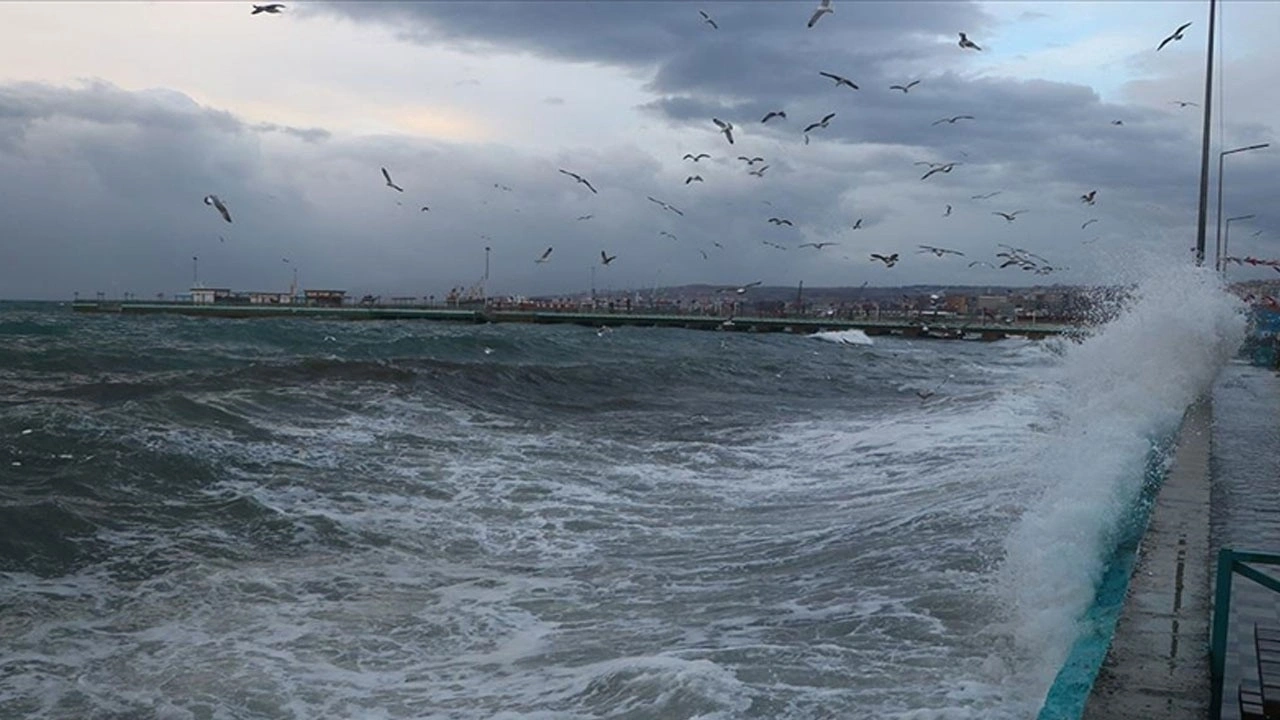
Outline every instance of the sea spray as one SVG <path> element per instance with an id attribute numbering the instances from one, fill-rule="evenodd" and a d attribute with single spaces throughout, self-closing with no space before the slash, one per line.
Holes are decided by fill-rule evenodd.
<path id="1" fill-rule="evenodd" d="M 1113 319 L 1067 351 L 1045 390 L 1046 413 L 1060 418 L 1050 442 L 1031 449 L 1024 467 L 1033 468 L 1027 509 L 1007 540 L 1002 579 L 1014 603 L 1013 636 L 1028 660 L 1029 681 L 1041 696 L 1048 688 L 1079 633 L 1079 619 L 1094 602 L 1095 591 L 1116 542 L 1118 530 L 1135 507 L 1153 446 L 1175 430 L 1185 409 L 1210 387 L 1211 382 L 1243 341 L 1246 324 L 1241 302 L 1226 292 L 1219 276 L 1208 269 L 1183 266 L 1158 268 L 1136 283 L 1126 304 Z"/>

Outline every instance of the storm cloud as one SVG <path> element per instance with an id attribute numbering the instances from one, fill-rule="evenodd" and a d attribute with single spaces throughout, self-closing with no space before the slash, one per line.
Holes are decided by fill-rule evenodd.
<path id="1" fill-rule="evenodd" d="M 982 3 L 837 3 L 835 13 L 808 29 L 808 3 L 717 3 L 706 6 L 720 27 L 710 28 L 690 3 L 316 3 L 290 8 L 290 17 L 253 18 L 255 33 L 345 33 L 354 48 L 371 31 L 440 57 L 474 58 L 474 64 L 437 68 L 436 96 L 394 116 L 422 131 L 353 130 L 279 112 L 290 96 L 334 71 L 297 65 L 272 72 L 281 99 L 267 113 L 254 103 L 219 105 L 195 99 L 196 87 L 124 87 L 111 78 L 0 84 L 0 223 L 7 262 L 0 266 L 0 296 L 32 297 L 181 291 L 191 283 L 194 256 L 202 283 L 246 289 L 286 288 L 296 267 L 302 285 L 388 295 L 436 295 L 479 281 L 490 246 L 492 294 L 540 294 L 701 282 L 830 285 L 938 283 L 1003 284 L 1106 281 L 1113 267 L 1140 252 L 1188 259 L 1193 242 L 1199 171 L 1199 112 L 1169 103 L 1170 96 L 1200 100 L 1202 33 L 1152 59 L 1149 48 L 1122 62 L 1118 90 L 1061 77 L 1013 77 L 996 68 L 1026 57 L 1015 27 L 1061 11 L 1053 4 L 1003 19 Z M 1233 226 L 1232 254 L 1277 255 L 1280 223 L 1266 215 L 1280 156 L 1263 151 L 1230 158 L 1226 214 L 1257 213 L 1257 220 Z M 1258 100 L 1241 97 L 1225 129 L 1228 145 L 1272 141 L 1276 130 Z M 1028 248 L 1064 270 L 1049 277 L 966 266 L 969 260 L 991 260 L 1000 243 Z M 1276 52 L 1254 46 L 1227 64 L 1253 83 L 1274 82 Z M 472 138 L 435 131 L 449 106 L 494 130 Z M 370 108 L 393 105 L 401 79 L 383 77 L 368 85 Z M 212 192 L 228 203 L 234 222 L 229 225 L 200 200 Z M 523 74 L 523 105 L 502 84 L 503 68 Z M 965 258 L 915 255 L 918 243 L 964 250 Z M 905 260 L 891 270 L 869 260 L 872 252 L 901 252 Z M 750 176 L 738 155 L 765 157 L 763 177 Z M 960 29 L 984 47 L 984 56 L 956 47 Z M 714 116 L 736 125 L 733 146 L 711 124 Z M 952 172 L 921 180 L 929 163 L 956 162 Z M 838 87 L 819 71 L 849 76 L 861 89 Z M 597 196 L 559 171 L 582 173 L 600 191 Z M 382 166 L 407 190 L 402 195 L 382 184 Z M 800 129 L 830 113 L 836 117 L 804 138 Z M 341 98 L 359 92 L 359 77 L 344 80 Z M 817 240 L 839 243 L 818 251 L 796 246 Z M 763 114 L 780 108 L 788 117 L 761 124 Z M 548 246 L 556 247 L 550 263 L 532 262 Z M 619 258 L 606 268 L 598 263 L 601 249 Z M 713 156 L 694 164 L 681 156 L 701 151 Z M 994 213 L 1027 210 L 1010 224 Z M 1090 189 L 1099 191 L 1094 207 L 1079 200 Z M 794 227 L 770 225 L 769 216 L 791 219 Z M 908 94 L 888 87 L 919 79 Z M 678 207 L 683 215 L 663 209 L 648 196 Z M 934 124 L 961 113 L 975 119 Z"/>

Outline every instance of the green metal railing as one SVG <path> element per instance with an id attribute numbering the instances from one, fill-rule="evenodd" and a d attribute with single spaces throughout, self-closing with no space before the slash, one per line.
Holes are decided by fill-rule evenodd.
<path id="1" fill-rule="evenodd" d="M 1232 582 L 1234 575 L 1238 574 L 1261 585 L 1273 592 L 1280 593 L 1280 581 L 1253 568 L 1248 564 L 1280 565 L 1280 555 L 1251 551 L 1240 551 L 1224 548 L 1219 551 L 1216 577 L 1211 636 L 1211 697 L 1210 720 L 1220 720 L 1223 697 L 1223 689 Z"/>

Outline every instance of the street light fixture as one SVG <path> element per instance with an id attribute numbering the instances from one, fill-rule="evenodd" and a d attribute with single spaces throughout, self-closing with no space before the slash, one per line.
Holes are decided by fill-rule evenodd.
<path id="1" fill-rule="evenodd" d="M 1229 237 L 1230 225 L 1232 221 L 1246 220 L 1254 218 L 1255 214 L 1244 215 L 1227 218 L 1225 222 L 1226 229 L 1221 248 L 1222 252 L 1220 264 L 1220 271 L 1225 273 L 1227 255 L 1229 244 Z"/>
<path id="2" fill-rule="evenodd" d="M 1220 152 L 1219 157 L 1217 184 L 1216 237 L 1215 241 L 1216 247 L 1215 268 L 1220 271 L 1224 268 L 1222 258 L 1225 252 L 1222 234 L 1223 222 L 1222 217 L 1223 183 L 1224 160 L 1226 155 L 1269 147 L 1269 143 L 1263 143 L 1242 147 Z"/>

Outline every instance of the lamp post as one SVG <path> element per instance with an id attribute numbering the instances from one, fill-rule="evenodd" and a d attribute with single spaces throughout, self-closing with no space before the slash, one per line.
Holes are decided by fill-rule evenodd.
<path id="1" fill-rule="evenodd" d="M 193 256 L 193 287 L 198 287 L 198 256 Z"/>
<path id="2" fill-rule="evenodd" d="M 1262 143 L 1249 146 L 1241 147 L 1221 152 L 1219 156 L 1217 183 L 1216 236 L 1215 269 L 1220 271 L 1224 268 L 1222 258 L 1225 252 L 1222 234 L 1223 222 L 1222 216 L 1224 160 L 1227 155 L 1269 147 L 1269 143 Z"/>
<path id="3" fill-rule="evenodd" d="M 1212 87 L 1216 12 L 1216 0 L 1209 0 L 1208 43 L 1206 58 L 1205 89 L 1203 109 L 1203 123 L 1197 230 L 1195 261 L 1197 266 L 1203 266 L 1205 255 L 1205 244 L 1208 197 L 1208 180 L 1211 132 L 1212 102 Z M 1220 688 L 1215 684 L 1215 692 L 1210 705 L 1217 708 L 1221 703 Z M 1213 674 L 1214 679 L 1220 682 L 1221 674 Z"/>
<path id="4" fill-rule="evenodd" d="M 488 305 L 488 296 L 487 292 L 490 268 L 490 257 L 491 247 L 486 245 L 485 250 L 485 267 L 484 272 L 483 297 L 483 301 L 486 308 Z"/>
<path id="5" fill-rule="evenodd" d="M 1222 253 L 1220 264 L 1220 271 L 1225 273 L 1226 269 L 1226 262 L 1229 243 L 1229 235 L 1230 225 L 1232 221 L 1246 220 L 1254 218 L 1256 214 L 1250 214 L 1226 218 L 1225 225 L 1226 228 L 1221 249 Z"/>

